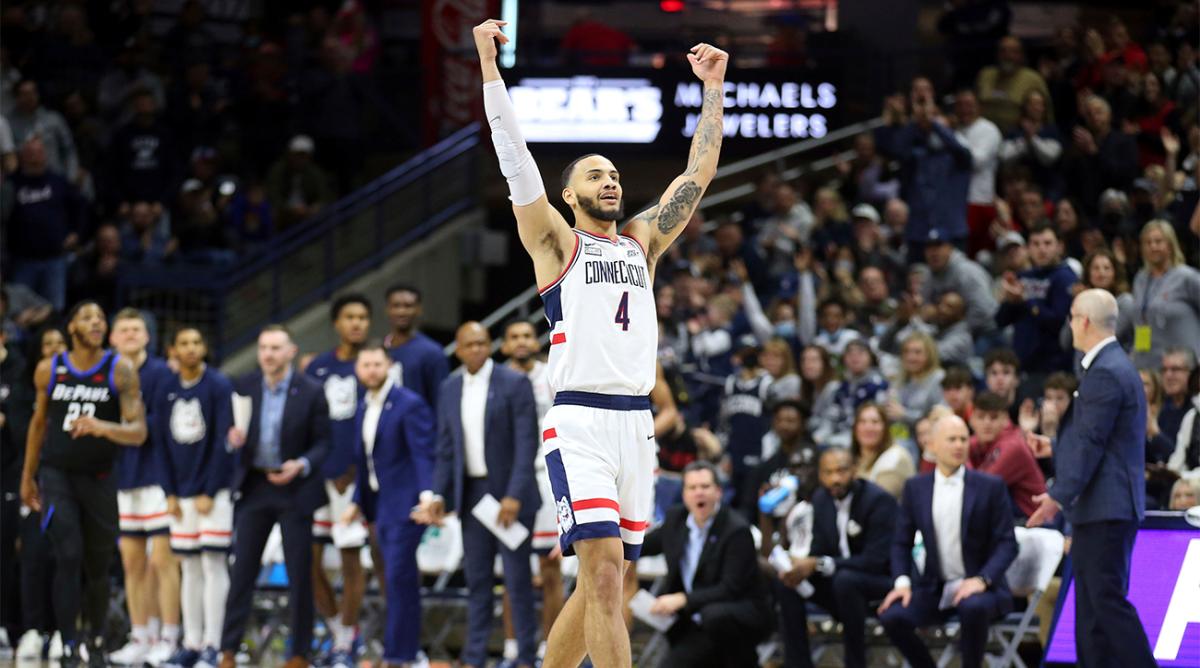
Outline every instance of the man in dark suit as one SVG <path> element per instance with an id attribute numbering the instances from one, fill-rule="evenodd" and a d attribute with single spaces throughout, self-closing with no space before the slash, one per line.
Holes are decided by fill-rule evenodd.
<path id="1" fill-rule="evenodd" d="M 292 363 L 297 351 L 288 331 L 282 325 L 269 325 L 261 331 L 258 341 L 259 370 L 235 384 L 235 393 L 251 398 L 252 410 L 247 431 L 232 426 L 228 435 L 229 447 L 236 450 L 232 490 L 235 501 L 234 558 L 222 636 L 220 668 L 236 668 L 235 654 L 242 640 L 249 615 L 263 549 L 274 524 L 280 523 L 289 587 L 292 632 L 291 653 L 285 668 L 308 667 L 306 656 L 311 644 L 314 614 L 311 572 L 313 511 L 325 502 L 324 486 L 319 471 L 329 447 L 330 420 L 323 387 L 316 381 L 293 370 Z"/>
<path id="2" fill-rule="evenodd" d="M 1094 289 L 1080 292 L 1070 309 L 1070 323 L 1075 349 L 1085 353 L 1082 362 L 1083 371 L 1076 397 L 1061 420 L 1053 455 L 1056 477 L 1048 493 L 1035 498 L 1039 506 L 1028 521 L 1034 527 L 1054 518 L 1060 507 L 1073 527 L 1072 555 L 1076 596 L 1075 634 L 1078 660 L 1082 666 L 1152 667 L 1156 665 L 1143 627 L 1135 609 L 1127 600 L 1130 559 L 1138 524 L 1144 516 L 1145 487 L 1143 473 L 1147 404 L 1139 374 L 1114 337 L 1118 310 L 1116 301 L 1108 291 Z"/>
<path id="3" fill-rule="evenodd" d="M 965 469 L 969 448 L 969 432 L 963 419 L 948 415 L 934 424 L 931 447 L 938 463 L 935 471 L 910 478 L 905 485 L 891 549 L 891 565 L 895 583 L 879 608 L 880 620 L 891 640 L 913 668 L 933 668 L 935 664 L 915 629 L 942 621 L 953 611 L 960 619 L 962 666 L 971 668 L 982 665 L 990 623 L 1012 609 L 1013 600 L 1004 575 L 1018 554 L 1007 487 L 1001 478 Z M 918 529 L 923 537 L 925 557 L 923 570 L 916 572 L 912 556 L 914 537 Z"/>
<path id="4" fill-rule="evenodd" d="M 445 512 L 457 511 L 463 525 L 464 571 L 469 592 L 467 641 L 462 656 L 463 665 L 482 667 L 487 659 L 487 643 L 493 620 L 493 566 L 497 549 L 502 557 L 505 585 L 510 597 L 518 646 L 517 666 L 535 665 L 537 622 L 534 609 L 530 563 L 531 543 L 528 538 L 514 551 L 504 546 L 471 512 L 486 494 L 499 500 L 500 509 L 497 521 L 504 528 L 518 521 L 531 531 L 541 499 L 534 475 L 534 460 L 539 448 L 536 405 L 530 380 L 520 373 L 490 360 L 491 341 L 486 329 L 477 322 L 467 322 L 458 329 L 456 354 L 464 366 L 441 383 L 437 405 L 437 460 L 434 479 L 434 497 L 423 502 L 413 516 L 421 522 L 438 522 Z"/>
<path id="5" fill-rule="evenodd" d="M 384 667 L 390 668 L 414 664 L 418 658 L 421 616 L 420 581 L 416 555 L 425 527 L 413 521 L 406 510 L 415 507 L 420 500 L 431 498 L 435 463 L 435 424 L 432 410 L 420 395 L 409 389 L 396 385 L 389 375 L 391 360 L 384 346 L 368 344 L 357 353 L 356 376 L 365 392 L 355 416 L 355 435 L 356 483 L 354 501 L 340 520 L 347 524 L 357 521 L 360 513 L 374 526 L 383 559 L 377 566 L 386 591 L 387 621 L 384 633 Z"/>
<path id="6" fill-rule="evenodd" d="M 812 541 L 808 556 L 793 559 L 793 569 L 783 573 L 773 584 L 781 612 L 786 667 L 813 667 L 808 639 L 806 602 L 795 589 L 805 578 L 814 587 L 811 599 L 843 623 L 844 665 L 853 668 L 866 668 L 865 627 L 868 603 L 882 599 L 892 587 L 888 557 L 898 507 L 894 497 L 873 483 L 856 477 L 853 456 L 845 448 L 829 448 L 819 458 L 820 486 L 812 497 L 813 514 Z"/>
<path id="7" fill-rule="evenodd" d="M 715 466 L 703 460 L 686 465 L 683 474 L 683 505 L 669 510 L 663 525 L 645 538 L 642 555 L 663 553 L 669 567 L 666 586 L 651 608 L 653 613 L 679 616 L 667 634 L 671 649 L 662 666 L 698 666 L 728 667 L 757 666 L 756 645 L 770 632 L 771 616 L 764 579 L 759 569 L 750 527 L 740 513 L 720 503 L 721 491 Z"/>

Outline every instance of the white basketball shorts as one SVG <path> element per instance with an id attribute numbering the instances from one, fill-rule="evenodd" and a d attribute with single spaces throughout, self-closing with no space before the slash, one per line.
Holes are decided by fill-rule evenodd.
<path id="1" fill-rule="evenodd" d="M 543 419 L 543 451 L 554 496 L 560 542 L 564 556 L 575 554 L 573 544 L 580 540 L 614 537 L 622 539 L 626 560 L 638 559 L 646 527 L 652 514 L 654 470 L 657 466 L 652 416 L 648 397 L 606 395 L 563 390 L 555 395 L 555 404 Z"/>
<path id="2" fill-rule="evenodd" d="M 171 518 L 170 529 L 170 543 L 173 552 L 184 554 L 196 554 L 202 550 L 219 551 L 228 551 L 231 545 L 233 522 L 233 505 L 229 490 L 220 490 L 214 497 L 211 511 L 206 515 L 200 514 L 196 507 L 195 497 L 179 498 L 179 504 L 182 517 L 179 519 Z"/>
<path id="3" fill-rule="evenodd" d="M 121 535 L 137 537 L 145 537 L 167 533 L 169 525 L 166 496 L 160 486 L 147 486 L 129 490 L 118 491 L 119 526 Z"/>

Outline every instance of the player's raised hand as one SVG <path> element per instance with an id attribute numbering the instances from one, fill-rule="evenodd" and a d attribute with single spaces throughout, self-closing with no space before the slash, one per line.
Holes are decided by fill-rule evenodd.
<path id="1" fill-rule="evenodd" d="M 502 44 L 508 43 L 509 38 L 501 32 L 501 27 L 507 25 L 507 22 L 493 19 L 489 19 L 473 28 L 473 34 L 476 46 L 481 60 L 493 59 L 497 57 L 496 39 Z"/>
<path id="2" fill-rule="evenodd" d="M 705 43 L 700 43 L 690 49 L 687 58 L 695 75 L 701 80 L 707 82 L 723 82 L 729 57 L 725 51 Z"/>

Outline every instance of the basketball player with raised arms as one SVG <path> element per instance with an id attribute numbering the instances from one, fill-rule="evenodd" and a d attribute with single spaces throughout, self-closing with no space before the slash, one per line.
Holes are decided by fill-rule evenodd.
<path id="1" fill-rule="evenodd" d="M 563 170 L 561 197 L 574 215 L 574 227 L 551 205 L 537 167 L 525 143 L 496 62 L 497 44 L 509 41 L 502 31 L 505 22 L 489 20 L 473 29 L 482 67 L 484 104 L 501 170 L 508 183 L 520 240 L 531 257 L 550 328 L 549 377 L 556 401 L 543 420 L 543 451 L 554 494 L 563 554 L 580 556 L 578 588 L 565 605 L 549 635 L 544 667 L 578 666 L 586 653 L 597 668 L 631 666 L 629 637 L 622 616 L 622 573 L 638 556 L 651 512 L 653 471 L 657 461 L 649 396 L 656 379 L 657 321 L 652 289 L 656 261 L 681 233 L 716 172 L 723 131 L 724 78 L 729 54 L 705 43 L 695 45 L 686 56 L 695 75 L 704 83 L 703 106 L 684 171 L 672 181 L 656 204 L 632 218 L 618 236 L 617 223 L 623 216 L 622 186 L 618 170 L 609 159 L 592 153 L 576 159 Z M 690 601 L 678 610 L 690 615 Z"/>

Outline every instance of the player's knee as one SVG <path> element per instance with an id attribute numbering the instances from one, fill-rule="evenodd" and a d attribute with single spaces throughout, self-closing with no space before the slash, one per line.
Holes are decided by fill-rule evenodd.
<path id="1" fill-rule="evenodd" d="M 345 549 L 341 551 L 342 574 L 347 577 L 358 577 L 363 571 L 359 550 L 355 549 Z"/>
<path id="2" fill-rule="evenodd" d="M 157 574 L 169 574 L 179 567 L 177 565 L 177 560 L 175 556 L 168 547 L 163 548 L 156 545 L 150 557 L 150 566 Z"/>
<path id="3" fill-rule="evenodd" d="M 588 601 L 604 606 L 615 606 L 620 604 L 623 585 L 623 577 L 622 566 L 619 562 L 597 559 L 587 565 L 587 593 Z"/>
<path id="4" fill-rule="evenodd" d="M 145 545 L 144 541 L 132 538 L 122 538 L 119 545 L 123 568 L 126 573 L 140 573 L 145 569 L 147 559 Z"/>

